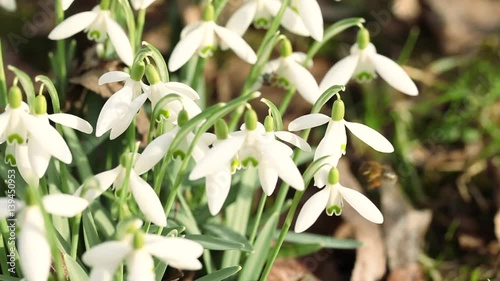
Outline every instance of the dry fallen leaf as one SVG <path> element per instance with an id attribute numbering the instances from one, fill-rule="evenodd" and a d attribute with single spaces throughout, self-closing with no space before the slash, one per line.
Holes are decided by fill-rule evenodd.
<path id="1" fill-rule="evenodd" d="M 269 281 L 320 281 L 312 274 L 301 264 L 297 260 L 293 258 L 278 258 L 273 266 L 267 279 Z"/>

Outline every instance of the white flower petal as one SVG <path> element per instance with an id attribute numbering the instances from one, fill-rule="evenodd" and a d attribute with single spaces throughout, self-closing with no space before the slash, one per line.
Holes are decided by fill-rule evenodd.
<path id="1" fill-rule="evenodd" d="M 320 93 L 318 85 L 315 79 L 309 71 L 300 64 L 291 58 L 287 62 L 288 67 L 282 69 L 282 74 L 289 82 L 294 84 L 297 89 L 298 93 L 309 103 L 314 104 L 320 96 Z"/>
<path id="2" fill-rule="evenodd" d="M 49 119 L 54 122 L 62 125 L 79 131 L 87 134 L 91 134 L 93 130 L 93 129 L 89 122 L 79 117 L 70 114 L 60 113 L 55 113 L 57 114 L 52 114 L 48 115 Z"/>
<path id="3" fill-rule="evenodd" d="M 130 74 L 127 73 L 122 71 L 111 71 L 104 74 L 99 78 L 98 83 L 100 85 L 106 84 L 109 83 L 121 82 L 126 80 L 130 78 Z"/>
<path id="4" fill-rule="evenodd" d="M 16 2 L 16 0 L 3 0 L 1 1 L 0 2 L 0 6 L 4 8 L 6 10 L 10 12 L 14 12 L 15 11 L 17 7 Z"/>
<path id="5" fill-rule="evenodd" d="M 375 223 L 379 224 L 383 223 L 384 219 L 382 214 L 378 208 L 364 195 L 357 191 L 349 188 L 344 187 L 339 184 L 337 187 L 342 195 L 343 199 L 349 203 L 358 213 L 368 220 Z"/>
<path id="6" fill-rule="evenodd" d="M 214 216 L 218 214 L 223 206 L 229 192 L 231 185 L 231 170 L 229 166 L 224 169 L 217 171 L 206 176 L 206 182 L 208 205 L 211 215 Z"/>
<path id="7" fill-rule="evenodd" d="M 171 142 L 173 141 L 174 135 L 170 133 L 166 133 L 155 139 L 149 144 L 138 158 L 134 166 L 134 171 L 139 175 L 143 174 L 150 170 L 155 165 L 165 156 L 170 147 Z"/>
<path id="8" fill-rule="evenodd" d="M 242 146 L 246 138 L 246 135 L 240 135 L 238 136 L 232 136 L 225 140 L 221 141 L 212 148 L 206 154 L 197 164 L 192 171 L 189 177 L 190 180 L 195 180 L 206 176 L 212 173 L 220 170 L 233 160 L 238 151 Z"/>
<path id="9" fill-rule="evenodd" d="M 67 10 L 71 5 L 74 1 L 75 0 L 62 0 L 62 6 L 63 10 Z"/>
<path id="10" fill-rule="evenodd" d="M 98 266 L 94 266 L 90 272 L 89 281 L 112 281 L 113 279 L 115 269 L 111 271 L 111 270 L 105 267 Z"/>
<path id="11" fill-rule="evenodd" d="M 349 81 L 353 75 L 359 60 L 359 55 L 349 55 L 339 61 L 328 71 L 319 85 L 320 93 L 324 93 L 327 89 L 335 85 L 346 85 Z"/>
<path id="12" fill-rule="evenodd" d="M 105 268 L 111 272 L 114 272 L 121 263 L 124 258 L 132 251 L 132 247 L 127 243 L 123 241 L 108 241 L 93 247 L 85 252 L 82 257 L 82 261 L 89 266 L 94 267 Z"/>
<path id="13" fill-rule="evenodd" d="M 2 140 L 2 135 L 3 135 L 9 123 L 10 115 L 10 110 L 9 112 L 8 110 L 1 114 L 0 115 L 0 143 L 2 143 L 1 138 Z"/>
<path id="14" fill-rule="evenodd" d="M 292 133 L 285 131 L 276 131 L 274 133 L 276 137 L 297 147 L 304 151 L 308 152 L 312 151 L 310 146 L 305 140 L 298 136 Z"/>
<path id="15" fill-rule="evenodd" d="M 298 215 L 296 222 L 294 231 L 297 233 L 303 232 L 313 225 L 314 223 L 325 209 L 329 198 L 330 192 L 330 188 L 326 187 L 309 198 L 304 205 Z"/>
<path id="16" fill-rule="evenodd" d="M 44 207 L 48 213 L 59 216 L 66 217 L 73 217 L 82 212 L 89 205 L 88 201 L 82 198 L 73 195 L 65 194 L 51 194 L 43 197 L 43 201 Z"/>
<path id="17" fill-rule="evenodd" d="M 328 123 L 331 119 L 330 117 L 324 114 L 318 113 L 311 113 L 313 114 L 308 114 L 300 117 L 296 119 L 289 123 L 288 128 L 291 131 L 298 131 L 323 125 L 324 124 Z"/>
<path id="18" fill-rule="evenodd" d="M 126 65 L 131 66 L 133 62 L 134 56 L 131 45 L 129 39 L 121 26 L 114 20 L 108 15 L 105 16 L 105 21 L 108 35 L 115 49 L 118 56 Z"/>
<path id="19" fill-rule="evenodd" d="M 111 141 L 119 136 L 124 132 L 125 132 L 130 125 L 137 114 L 139 110 L 147 99 L 149 95 L 145 94 L 142 94 L 136 98 L 131 102 L 127 111 L 120 119 L 119 122 L 115 122 L 114 126 L 111 128 L 110 139 Z"/>
<path id="20" fill-rule="evenodd" d="M 155 281 L 154 262 L 152 256 L 144 249 L 140 249 L 132 252 L 127 258 L 127 262 L 128 272 L 127 281 Z"/>
<path id="21" fill-rule="evenodd" d="M 112 128 L 116 123 L 121 121 L 121 118 L 129 108 L 132 100 L 132 87 L 124 86 L 124 87 L 111 96 L 106 102 L 101 110 L 97 121 L 96 130 L 96 136 L 99 137 Z"/>
<path id="22" fill-rule="evenodd" d="M 164 227 L 168 224 L 167 223 L 165 213 L 162 205 L 157 195 L 149 184 L 136 174 L 133 172 L 131 172 L 129 180 L 130 181 L 129 185 L 131 189 L 132 194 L 139 207 L 147 219 L 159 226 Z"/>
<path id="23" fill-rule="evenodd" d="M 193 89 L 189 86 L 183 83 L 177 82 L 169 82 L 165 83 L 165 85 L 170 92 L 164 94 L 174 93 L 181 94 L 188 98 L 192 100 L 196 100 L 200 99 L 200 97 L 198 93 Z"/>
<path id="24" fill-rule="evenodd" d="M 323 24 L 323 17 L 321 12 L 321 8 L 316 0 L 298 0 L 298 10 L 301 17 L 306 27 L 310 33 L 312 38 L 318 41 L 322 41 L 324 29 Z"/>
<path id="25" fill-rule="evenodd" d="M 89 26 L 97 17 L 98 13 L 91 11 L 87 11 L 89 12 L 84 12 L 76 14 L 68 18 L 62 22 L 51 31 L 48 38 L 52 40 L 59 40 L 67 38 L 83 30 Z"/>
<path id="26" fill-rule="evenodd" d="M 93 201 L 94 199 L 98 197 L 111 186 L 116 179 L 120 172 L 123 170 L 121 166 L 119 166 L 111 170 L 100 173 L 94 176 L 93 180 L 98 184 L 94 188 L 88 189 L 84 191 L 83 190 L 84 185 L 80 186 L 74 194 L 74 195 L 79 196 L 83 198 L 89 202 Z M 81 193 L 84 192 L 84 194 Z"/>
<path id="27" fill-rule="evenodd" d="M 250 64 L 254 64 L 257 60 L 257 56 L 253 50 L 239 35 L 232 31 L 224 27 L 219 26 L 214 24 L 213 28 L 216 33 L 220 38 L 223 43 L 224 43 L 230 48 L 242 59 Z"/>
<path id="28" fill-rule="evenodd" d="M 168 67 L 170 71 L 176 71 L 181 67 L 191 58 L 192 58 L 199 47 L 200 46 L 208 26 L 204 23 L 197 26 L 183 37 L 182 38 L 175 47 L 172 53 L 168 63 Z"/>
<path id="29" fill-rule="evenodd" d="M 278 179 L 278 174 L 274 169 L 267 161 L 263 160 L 261 160 L 258 165 L 258 173 L 260 182 L 263 190 L 266 195 L 268 196 L 272 195 L 276 187 Z"/>
<path id="30" fill-rule="evenodd" d="M 241 36 L 245 33 L 251 24 L 255 16 L 257 9 L 257 1 L 249 1 L 242 6 L 231 16 L 226 25 L 226 28 L 232 31 Z"/>
<path id="31" fill-rule="evenodd" d="M 390 153 L 394 152 L 394 148 L 390 142 L 382 135 L 373 129 L 365 125 L 359 123 L 349 122 L 345 121 L 345 125 L 350 131 L 352 133 L 361 140 L 374 149 L 380 152 L 386 153 Z"/>
<path id="32" fill-rule="evenodd" d="M 287 146 L 277 141 L 272 142 L 267 144 L 267 146 L 263 149 L 262 153 L 262 157 L 276 171 L 281 179 L 287 183 L 292 187 L 298 190 L 304 190 L 304 182 L 301 174 L 296 165 L 289 155 L 285 154 L 283 149 L 278 146 Z"/>
<path id="33" fill-rule="evenodd" d="M 35 188 L 38 187 L 39 179 L 36 175 L 32 168 L 29 160 L 28 149 L 27 145 L 21 145 L 15 144 L 15 154 L 17 167 L 22 177 L 28 185 Z"/>
<path id="34" fill-rule="evenodd" d="M 23 114 L 22 117 L 25 125 L 32 138 L 36 139 L 37 142 L 44 147 L 45 150 L 53 156 L 63 162 L 67 164 L 71 163 L 72 157 L 70 150 L 63 138 L 56 129 L 51 126 L 50 123 L 46 122 L 28 114 Z"/>
<path id="35" fill-rule="evenodd" d="M 197 21 L 199 22 L 194 22 L 187 25 L 181 30 L 180 38 L 182 39 L 186 36 L 191 32 L 197 29 L 202 25 L 204 24 L 204 21 Z"/>
<path id="36" fill-rule="evenodd" d="M 169 264 L 168 265 L 179 269 L 192 270 L 196 270 L 201 269 L 202 265 L 197 258 L 203 254 L 203 247 L 198 243 L 187 239 L 175 237 L 170 237 L 162 239 L 148 239 L 152 235 L 147 233 L 146 241 L 151 240 L 155 242 L 146 244 L 147 249 L 151 254 Z"/>
<path id="37" fill-rule="evenodd" d="M 310 34 L 309 30 L 305 26 L 303 21 L 298 14 L 291 9 L 287 7 L 281 20 L 281 25 L 288 30 L 293 33 L 302 36 L 309 36 Z M 264 2 L 264 4 L 273 16 L 275 16 L 281 8 L 282 2 L 278 0 L 269 0 Z"/>
<path id="38" fill-rule="evenodd" d="M 389 84 L 395 89 L 404 93 L 411 96 L 418 96 L 418 89 L 415 84 L 404 70 L 397 63 L 386 57 L 378 54 L 374 54 L 370 56 L 370 58 L 376 69 L 376 72 Z"/>
<path id="39" fill-rule="evenodd" d="M 31 139 L 28 143 L 28 149 L 29 161 L 34 172 L 37 178 L 42 178 L 46 171 L 50 162 L 51 156 L 48 152 L 46 152 L 42 145 L 39 144 L 35 139 Z"/>
<path id="40" fill-rule="evenodd" d="M 50 246 L 47 240 L 43 216 L 38 206 L 32 206 L 24 209 L 23 212 L 23 220 L 21 224 L 21 228 L 18 239 L 19 258 L 22 265 L 24 277 L 28 280 L 33 281 L 44 281 L 48 280 L 51 263 L 51 253 Z"/>

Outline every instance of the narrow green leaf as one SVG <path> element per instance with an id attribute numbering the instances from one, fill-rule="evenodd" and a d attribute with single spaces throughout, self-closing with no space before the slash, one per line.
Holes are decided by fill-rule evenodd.
<path id="1" fill-rule="evenodd" d="M 5 275 L 1 274 L 3 275 L 0 275 L 0 280 L 5 281 L 21 281 L 21 278 L 15 277 L 13 277 Z"/>
<path id="2" fill-rule="evenodd" d="M 68 254 L 64 253 L 63 254 L 64 262 L 67 268 L 67 273 L 71 281 L 85 281 L 89 280 L 89 277 L 85 270 L 72 258 Z"/>
<path id="3" fill-rule="evenodd" d="M 207 235 L 200 235 L 186 234 L 185 236 L 186 238 L 200 243 L 205 249 L 212 250 L 218 250 L 222 251 L 229 250 L 242 250 L 245 248 L 244 244 L 232 241 L 229 241 L 225 239 Z"/>
<path id="4" fill-rule="evenodd" d="M 359 247 L 363 244 L 358 241 L 347 239 L 337 239 L 332 237 L 315 234 L 307 233 L 300 233 L 288 232 L 285 237 L 285 241 L 288 242 L 300 244 L 317 244 L 322 245 L 320 246 L 324 248 L 347 249 L 354 249 Z"/>
<path id="5" fill-rule="evenodd" d="M 244 245 L 244 247 L 241 251 L 249 252 L 253 252 L 253 248 L 245 237 L 239 233 L 236 232 L 230 228 L 224 225 L 220 224 L 207 224 L 202 227 L 206 230 L 206 231 L 228 241 L 232 241 L 240 243 Z"/>
<path id="6" fill-rule="evenodd" d="M 149 43 L 144 41 L 143 44 L 145 46 L 151 51 L 151 56 L 155 62 L 161 78 L 163 82 L 168 82 L 169 80 L 169 73 L 167 65 L 161 53 L 156 47 Z"/>
<path id="7" fill-rule="evenodd" d="M 241 266 L 233 266 L 216 271 L 210 274 L 197 279 L 194 281 L 218 281 L 223 280 L 230 277 L 237 273 L 241 270 Z"/>
<path id="8" fill-rule="evenodd" d="M 96 245 L 100 243 L 101 241 L 98 234 L 96 226 L 93 219 L 91 211 L 88 209 L 82 212 L 82 221 L 84 237 L 84 240 L 86 248 L 87 249 L 91 248 Z"/>
<path id="9" fill-rule="evenodd" d="M 83 151 L 82 147 L 78 138 L 76 134 L 72 128 L 62 126 L 63 133 L 67 141 L 67 143 L 72 152 L 73 156 L 73 161 L 78 171 L 81 180 L 83 181 L 89 178 L 93 175 L 87 156 Z"/>
<path id="10" fill-rule="evenodd" d="M 318 244 L 290 244 L 286 245 L 283 245 L 280 249 L 278 256 L 280 257 L 284 257 L 293 258 L 304 256 L 318 251 L 322 249 L 322 245 Z"/>
<path id="11" fill-rule="evenodd" d="M 274 103 L 273 104 L 270 100 L 263 98 L 260 100 L 267 105 L 269 109 L 269 113 L 270 113 L 274 120 L 274 124 L 276 132 L 277 131 L 282 131 L 283 129 L 283 123 L 281 115 L 279 110 Z"/>
<path id="12" fill-rule="evenodd" d="M 34 112 L 34 106 L 35 92 L 33 83 L 29 75 L 23 71 L 9 64 L 8 69 L 11 70 L 18 77 L 19 81 L 20 82 L 27 97 L 27 100 L 30 107 L 30 112 Z"/>

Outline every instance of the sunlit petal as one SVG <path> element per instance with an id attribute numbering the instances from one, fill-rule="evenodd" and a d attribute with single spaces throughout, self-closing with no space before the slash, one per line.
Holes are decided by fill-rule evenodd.
<path id="1" fill-rule="evenodd" d="M 390 153 L 394 152 L 394 148 L 390 142 L 382 135 L 373 129 L 365 125 L 359 123 L 349 122 L 345 121 L 345 125 L 350 131 L 352 133 L 361 140 L 374 149 L 380 152 L 386 153 Z"/>
<path id="2" fill-rule="evenodd" d="M 31 139 L 28 143 L 28 149 L 29 161 L 34 172 L 38 178 L 43 177 L 47 169 L 50 162 L 51 156 L 48 152 L 46 152 L 42 145 L 39 144 L 35 139 Z"/>
<path id="3" fill-rule="evenodd" d="M 146 244 L 147 249 L 151 254 L 165 262 L 169 265 L 179 269 L 192 270 L 199 270 L 202 266 L 198 259 L 203 253 L 203 247 L 198 243 L 187 239 L 174 237 L 170 237 L 162 239 L 147 239 L 152 234 L 146 235 L 146 241 L 151 240 L 155 242 Z"/>
<path id="4" fill-rule="evenodd" d="M 132 252 L 127 258 L 128 273 L 127 280 L 130 281 L 154 281 L 155 279 L 154 265 L 154 261 L 150 254 L 144 249 L 140 249 Z"/>
<path id="5" fill-rule="evenodd" d="M 131 45 L 130 41 L 122 27 L 114 20 L 108 15 L 105 18 L 106 27 L 108 36 L 114 47 L 118 56 L 126 65 L 131 66 L 133 62 L 134 56 Z"/>
<path id="6" fill-rule="evenodd" d="M 303 232 L 313 225 L 314 223 L 325 209 L 328 201 L 331 188 L 327 187 L 318 192 L 308 199 L 300 211 L 297 218 L 294 231 L 298 233 Z"/>
<path id="7" fill-rule="evenodd" d="M 122 134 L 129 127 L 139 110 L 147 99 L 148 98 L 147 94 L 142 94 L 136 98 L 131 102 L 129 107 L 125 114 L 120 118 L 120 122 L 116 122 L 115 124 L 116 125 L 111 128 L 110 139 L 112 140 L 116 138 Z"/>
<path id="8" fill-rule="evenodd" d="M 217 215 L 223 206 L 229 192 L 231 184 L 231 171 L 229 166 L 226 168 L 206 176 L 207 199 L 210 212 L 213 216 Z"/>
<path id="9" fill-rule="evenodd" d="M 286 77 L 290 82 L 294 84 L 299 94 L 308 102 L 312 104 L 316 102 L 320 95 L 319 87 L 315 79 L 309 71 L 293 59 L 293 58 L 288 61 L 288 67 L 282 70 L 283 71 L 282 75 Z"/>
<path id="10" fill-rule="evenodd" d="M 309 145 L 305 140 L 298 136 L 292 133 L 284 131 L 278 131 L 274 133 L 276 137 L 283 141 L 287 142 L 303 150 L 304 151 L 309 152 L 311 151 L 311 147 Z"/>
<path id="11" fill-rule="evenodd" d="M 155 139 L 149 144 L 138 158 L 134 166 L 134 171 L 140 175 L 148 171 L 162 159 L 166 154 L 170 147 L 170 145 L 175 135 L 168 133 L 166 133 Z"/>
<path id="12" fill-rule="evenodd" d="M 175 82 L 168 82 L 164 84 L 167 88 L 169 92 L 165 94 L 174 93 L 176 93 L 181 94 L 188 98 L 192 100 L 197 100 L 201 97 L 199 95 L 194 89 L 187 85 L 183 83 Z"/>
<path id="13" fill-rule="evenodd" d="M 298 118 L 289 123 L 288 128 L 291 131 L 298 131 L 323 125 L 324 124 L 328 123 L 331 119 L 330 117 L 324 114 L 318 113 L 314 113 L 306 115 L 305 115 Z"/>
<path id="14" fill-rule="evenodd" d="M 96 128 L 96 136 L 99 137 L 109 130 L 114 126 L 116 122 L 119 122 L 121 118 L 129 108 L 132 100 L 132 88 L 125 86 L 124 87 L 111 96 L 106 102 L 100 112 L 97 123 Z"/>
<path id="15" fill-rule="evenodd" d="M 167 225 L 166 217 L 164 212 L 163 207 L 157 195 L 149 184 L 136 174 L 132 172 L 129 179 L 131 191 L 133 196 L 139 207 L 144 214 L 147 219 L 159 226 L 164 227 Z"/>
<path id="16" fill-rule="evenodd" d="M 397 90 L 402 92 L 408 95 L 414 96 L 418 95 L 418 89 L 415 84 L 404 70 L 397 63 L 386 57 L 378 54 L 374 54 L 369 57 L 374 65 L 375 65 L 376 71 L 385 81 Z"/>
<path id="17" fill-rule="evenodd" d="M 319 85 L 320 93 L 322 93 L 332 86 L 337 85 L 346 85 L 349 81 L 353 75 L 356 69 L 359 59 L 359 55 L 349 55 L 339 61 L 328 71 Z"/>
<path id="18" fill-rule="evenodd" d="M 317 41 L 322 41 L 324 29 L 323 24 L 323 17 L 321 12 L 321 8 L 316 0 L 298 0 L 298 10 L 301 17 L 304 23 L 311 35 L 311 37 Z"/>
<path id="19" fill-rule="evenodd" d="M 88 201 L 82 198 L 73 195 L 65 194 L 51 194 L 43 197 L 43 201 L 44 207 L 48 213 L 59 216 L 66 217 L 72 217 L 82 212 L 88 205 Z"/>
<path id="20" fill-rule="evenodd" d="M 108 241 L 93 247 L 85 252 L 82 257 L 82 261 L 89 266 L 94 267 L 106 268 L 109 272 L 114 272 L 121 263 L 125 256 L 129 254 L 132 250 L 131 246 L 127 243 L 122 241 Z"/>
<path id="21" fill-rule="evenodd" d="M 384 219 L 382 214 L 378 208 L 364 195 L 357 191 L 349 188 L 344 187 L 339 184 L 337 187 L 342 195 L 343 199 L 349 203 L 358 213 L 368 220 L 379 224 L 383 223 Z"/>
<path id="22" fill-rule="evenodd" d="M 278 178 L 278 174 L 270 164 L 266 161 L 260 161 L 258 167 L 258 173 L 260 182 L 263 190 L 266 195 L 268 196 L 272 195 L 274 191 L 277 184 Z"/>
<path id="23" fill-rule="evenodd" d="M 87 134 L 91 134 L 93 130 L 92 125 L 91 127 L 90 123 L 83 119 L 76 116 L 70 114 L 60 113 L 55 113 L 57 114 L 52 114 L 48 115 L 49 119 L 54 122 L 62 125 L 79 131 Z"/>
<path id="24" fill-rule="evenodd" d="M 186 63 L 195 53 L 201 44 L 204 37 L 204 33 L 206 32 L 206 24 L 201 24 L 197 26 L 183 37 L 182 38 L 175 47 L 172 53 L 168 63 L 168 67 L 170 71 L 176 71 Z"/>
<path id="25" fill-rule="evenodd" d="M 121 82 L 126 80 L 130 78 L 130 74 L 127 73 L 122 71 L 111 71 L 104 74 L 99 78 L 98 83 L 100 85 L 106 84 L 109 83 Z"/>
<path id="26" fill-rule="evenodd" d="M 230 18 L 227 23 L 226 28 L 232 31 L 241 36 L 245 33 L 251 24 L 255 16 L 257 8 L 257 1 L 249 1 L 237 10 Z"/>
<path id="27" fill-rule="evenodd" d="M 101 195 L 105 191 L 111 186 L 116 179 L 118 175 L 122 170 L 121 166 L 117 167 L 117 168 L 97 174 L 92 180 L 95 180 L 97 186 L 93 186 L 88 189 L 84 190 L 85 185 L 80 186 L 77 190 L 74 195 L 79 196 L 90 202 Z"/>
<path id="28" fill-rule="evenodd" d="M 52 40 L 59 40 L 67 38 L 83 30 L 89 26 L 97 17 L 98 13 L 91 11 L 87 11 L 89 12 L 84 12 L 76 14 L 68 18 L 62 22 L 51 31 L 48 38 Z"/>
<path id="29" fill-rule="evenodd" d="M 231 48 L 239 57 L 250 64 L 254 64 L 257 60 L 257 56 L 253 50 L 239 35 L 232 31 L 224 27 L 219 26 L 214 23 L 214 30 L 219 37 L 220 37 L 221 41 Z"/>
<path id="30" fill-rule="evenodd" d="M 22 145 L 16 144 L 15 147 L 16 161 L 17 167 L 22 177 L 29 186 L 34 187 L 38 187 L 39 179 L 36 175 L 31 166 L 29 158 L 28 149 L 27 145 Z"/>

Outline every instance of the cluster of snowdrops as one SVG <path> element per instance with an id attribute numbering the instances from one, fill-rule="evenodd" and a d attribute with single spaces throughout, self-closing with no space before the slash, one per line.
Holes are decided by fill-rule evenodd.
<path id="1" fill-rule="evenodd" d="M 185 26 L 167 64 L 154 46 L 145 42 L 140 46 L 134 46 L 138 38 L 132 38 L 115 19 L 115 9 L 132 8 L 142 13 L 155 1 L 140 0 L 122 1 L 103 0 L 93 10 L 75 14 L 60 22 L 47 37 L 53 40 L 63 40 L 83 31 L 96 42 L 98 51 L 110 44 L 118 58 L 126 65 L 122 71 L 110 71 L 99 78 L 99 85 L 121 82 L 124 86 L 108 99 L 101 110 L 95 128 L 95 136 L 100 137 L 108 134 L 111 141 L 126 133 L 129 141 L 115 168 L 82 179 L 78 185 L 66 180 L 70 176 L 65 166 L 73 161 L 72 153 L 63 135 L 70 128 L 90 135 L 94 130 L 93 125 L 79 117 L 60 112 L 58 94 L 50 79 L 39 75 L 36 80 L 42 84 L 37 96 L 22 71 L 14 67 L 9 67 L 16 75 L 7 97 L 8 103 L 0 117 L 0 143 L 6 143 L 5 162 L 17 170 L 27 186 L 16 183 L 22 198 L 0 198 L 0 215 L 5 218 L 18 217 L 17 254 L 24 278 L 29 281 L 49 279 L 53 262 L 57 274 L 62 274 L 64 263 L 72 275 L 69 258 L 75 260 L 80 272 L 87 272 L 82 262 L 90 269 L 89 278 L 93 280 L 111 280 L 115 278 L 131 280 L 160 280 L 167 265 L 183 270 L 198 270 L 203 267 L 198 258 L 204 254 L 204 241 L 194 241 L 167 227 L 167 219 L 184 183 L 204 180 L 206 200 L 210 214 L 216 217 L 223 209 L 235 177 L 242 170 L 254 169 L 265 196 L 273 195 L 280 178 L 284 183 L 281 188 L 293 188 L 302 192 L 312 179 L 318 190 L 304 205 L 298 215 L 294 230 L 299 233 L 308 229 L 325 210 L 328 215 L 341 215 L 344 200 L 367 219 L 375 223 L 383 223 L 383 215 L 370 200 L 359 192 L 341 185 L 337 164 L 346 151 L 348 131 L 374 149 L 383 153 L 391 153 L 394 149 L 390 142 L 378 132 L 362 124 L 344 120 L 345 106 L 340 95 L 349 81 L 368 82 L 379 76 L 397 90 L 412 96 L 419 94 L 417 88 L 402 68 L 390 59 L 377 53 L 362 19 L 348 19 L 325 32 L 320 8 L 316 0 L 248 0 L 234 13 L 225 26 L 218 25 L 216 20 L 226 1 L 204 3 L 202 20 Z M 229 49 L 253 67 L 239 97 L 227 103 L 220 103 L 204 109 L 199 106 L 200 94 L 190 86 L 195 78 L 202 81 L 203 62 L 218 49 Z M 359 27 L 357 39 L 347 56 L 334 65 L 319 84 L 309 71 L 314 51 L 307 53 L 293 52 L 289 39 L 279 33 L 279 25 L 294 35 L 313 37 L 316 50 L 337 33 L 350 27 Z M 113 239 L 94 245 L 87 242 L 89 234 L 85 234 L 85 250 L 80 249 L 82 242 L 68 241 L 68 253 L 62 255 L 61 236 L 50 222 L 58 217 L 75 217 L 71 222 L 72 239 L 80 239 L 82 212 L 92 213 L 92 207 L 104 196 L 119 205 L 115 218 Z M 258 116 L 248 102 L 261 96 L 257 89 L 264 83 L 285 89 L 287 94 L 279 108 L 266 99 L 262 99 L 270 107 L 268 116 Z M 323 138 L 315 149 L 313 162 L 303 175 L 297 166 L 295 156 L 301 151 L 311 152 L 311 147 L 306 141 L 310 128 L 328 124 Z M 293 120 L 284 131 L 281 118 L 289 100 L 295 92 L 312 105 L 312 113 Z M 135 137 L 135 124 L 138 111 L 149 107 L 150 127 L 147 146 L 140 149 Z M 242 37 L 252 24 L 255 28 L 268 30 L 256 54 Z M 170 81 L 170 74 L 194 62 L 195 68 L 191 83 Z M 46 175 L 52 161 L 61 175 L 61 181 L 55 190 L 47 184 Z M 331 98 L 333 102 L 330 116 L 318 112 Z M 280 46 L 280 56 L 270 61 L 269 57 L 274 46 Z M 54 114 L 47 114 L 48 107 L 44 89 L 48 90 Z M 169 185 L 167 198 L 158 196 L 163 185 Z M 6 8 L 15 9 L 15 1 L 3 1 Z M 60 7 L 67 8 L 74 1 L 62 1 Z M 270 254 L 268 261 L 269 268 L 277 255 Z M 304 131 L 303 138 L 291 132 Z M 240 118 L 244 123 L 237 128 Z M 259 207 L 258 219 L 263 214 Z M 252 232 L 251 243 L 256 239 Z M 259 277 L 265 280 L 266 272 Z"/>

